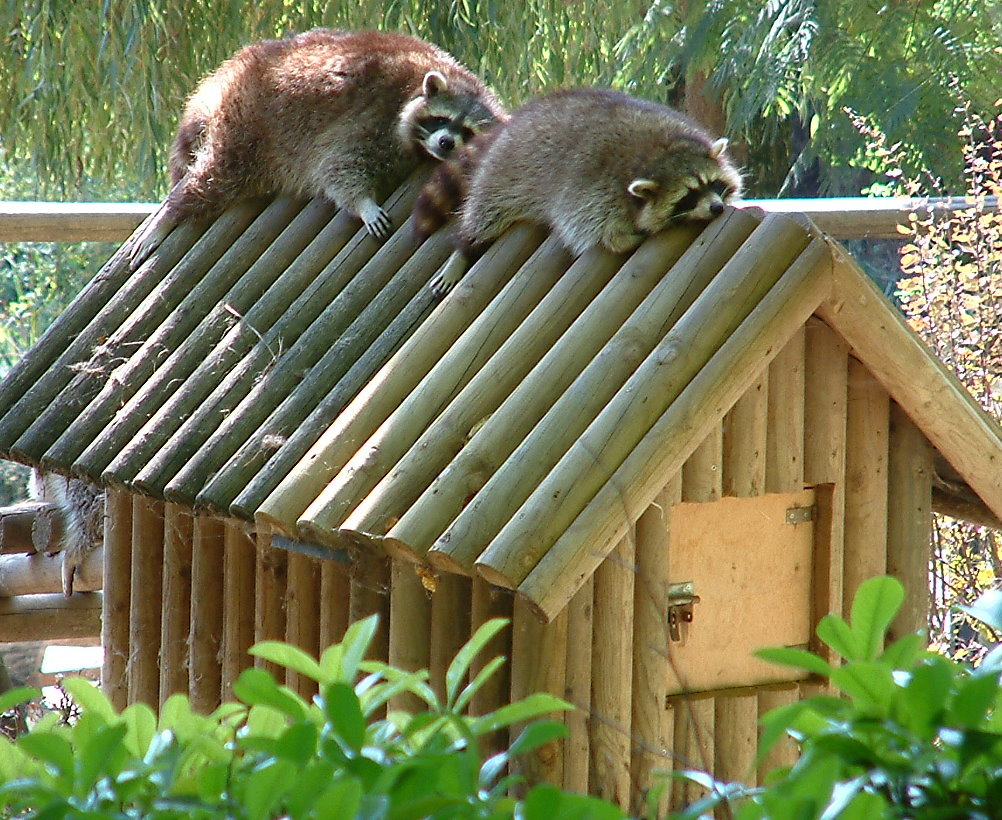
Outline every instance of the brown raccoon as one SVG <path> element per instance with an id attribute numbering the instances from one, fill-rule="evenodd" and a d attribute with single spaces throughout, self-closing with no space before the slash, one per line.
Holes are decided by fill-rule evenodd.
<path id="1" fill-rule="evenodd" d="M 324 196 L 359 216 L 372 236 L 385 239 L 391 227 L 378 201 L 424 160 L 446 158 L 459 146 L 507 115 L 485 84 L 442 49 L 415 37 L 394 33 L 315 30 L 280 40 L 264 40 L 241 49 L 198 85 L 186 106 L 168 161 L 172 187 L 158 221 L 149 223 L 136 242 L 132 262 L 139 264 L 177 223 L 191 216 L 210 217 L 238 199 L 279 192 L 302 197 Z"/>
<path id="2" fill-rule="evenodd" d="M 474 150 L 473 168 L 465 182 L 466 190 L 456 234 L 456 251 L 431 286 L 439 296 L 452 288 L 484 246 L 521 219 L 544 224 L 575 256 L 598 244 L 618 253 L 634 249 L 645 237 L 662 230 L 674 221 L 708 220 L 721 213 L 725 204 L 740 196 L 742 185 L 740 174 L 726 153 L 727 140 L 713 138 L 699 125 L 670 108 L 608 89 L 580 89 L 557 92 L 530 102 L 493 130 L 480 150 Z M 418 223 L 434 225 L 436 192 L 446 189 L 440 175 L 455 169 L 451 165 L 436 175 L 421 200 Z"/>
<path id="3" fill-rule="evenodd" d="M 103 544 L 105 504 L 105 495 L 103 491 L 80 479 L 63 477 L 54 473 L 33 470 L 31 492 L 33 498 L 46 501 L 54 505 L 61 522 L 61 538 L 54 548 L 62 557 L 62 583 L 64 595 L 72 595 L 75 572 L 88 554 Z"/>

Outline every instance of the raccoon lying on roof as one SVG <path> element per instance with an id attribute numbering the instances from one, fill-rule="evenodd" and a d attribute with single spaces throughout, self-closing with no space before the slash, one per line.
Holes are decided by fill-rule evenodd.
<path id="1" fill-rule="evenodd" d="M 438 168 L 416 203 L 415 223 L 418 231 L 427 235 L 443 223 L 451 211 L 459 211 L 454 254 L 430 285 L 439 296 L 449 291 L 484 247 L 520 219 L 544 224 L 575 256 L 598 244 L 618 253 L 634 249 L 644 238 L 682 220 L 708 220 L 722 213 L 725 204 L 741 196 L 741 176 L 727 154 L 727 139 L 711 137 L 701 126 L 670 108 L 607 89 L 575 89 L 546 95 L 520 108 L 506 121 Z"/>
<path id="2" fill-rule="evenodd" d="M 186 105 L 168 161 L 172 186 L 159 219 L 150 221 L 133 248 L 133 265 L 138 265 L 180 221 L 192 216 L 210 218 L 238 200 L 274 192 L 306 197 L 324 196 L 360 217 L 372 237 L 385 238 L 391 229 L 388 216 L 377 201 L 424 160 L 442 160 L 462 144 L 507 116 L 502 106 L 484 83 L 441 48 L 409 35 L 368 31 L 356 32 L 316 29 L 280 40 L 266 40 L 246 46 L 200 82 Z"/>

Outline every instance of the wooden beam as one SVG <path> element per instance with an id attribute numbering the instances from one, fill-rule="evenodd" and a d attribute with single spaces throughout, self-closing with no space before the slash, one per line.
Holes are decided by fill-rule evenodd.
<path id="1" fill-rule="evenodd" d="M 0 598 L 0 643 L 65 639 L 93 638 L 101 636 L 101 619 L 102 595 L 98 592 L 76 594 L 68 599 L 60 593 L 32 595 L 21 595 L 10 598 Z"/>
<path id="2" fill-rule="evenodd" d="M 0 242 L 40 242 L 121 241 L 128 237 L 158 206 L 154 203 L 44 202 L 0 202 Z"/>
<path id="3" fill-rule="evenodd" d="M 28 594 L 62 593 L 62 555 L 58 553 L 50 556 L 43 553 L 28 554 L 15 553 L 0 556 L 0 598 Z M 87 555 L 75 574 L 74 591 L 89 592 L 103 589 L 103 549 L 97 549 Z"/>

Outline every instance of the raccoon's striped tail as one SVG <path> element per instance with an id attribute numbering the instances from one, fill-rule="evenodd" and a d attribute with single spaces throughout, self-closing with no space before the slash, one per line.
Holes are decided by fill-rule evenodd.
<path id="1" fill-rule="evenodd" d="M 414 207 L 414 228 L 420 238 L 425 239 L 434 233 L 461 210 L 468 188 L 468 182 L 474 171 L 481 155 L 491 139 L 492 129 L 465 144 L 450 157 L 438 165 L 421 191 Z"/>

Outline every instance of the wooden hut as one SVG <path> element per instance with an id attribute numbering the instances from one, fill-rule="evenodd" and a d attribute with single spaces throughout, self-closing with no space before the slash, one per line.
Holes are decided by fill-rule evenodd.
<path id="1" fill-rule="evenodd" d="M 653 237 L 626 258 L 595 249 L 575 261 L 536 228 L 519 226 L 495 244 L 449 297 L 436 303 L 426 285 L 450 251 L 445 232 L 419 244 L 406 221 L 417 187 L 412 180 L 388 204 L 398 231 L 382 246 L 367 237 L 354 219 L 322 202 L 240 203 L 210 225 L 182 224 L 137 272 L 129 274 L 126 244 L 0 385 L 0 452 L 10 458 L 95 481 L 108 487 L 103 577 L 104 686 L 116 702 L 160 700 L 186 690 L 204 710 L 226 697 L 253 640 L 282 637 L 314 652 L 339 637 L 350 620 L 375 611 L 383 615 L 378 651 L 396 665 L 429 668 L 436 687 L 453 652 L 480 622 L 502 613 L 514 624 L 494 645 L 511 663 L 473 705 L 480 710 L 539 689 L 555 692 L 581 707 L 565 717 L 571 734 L 528 761 L 530 773 L 628 805 L 659 768 L 702 766 L 722 778 L 754 780 L 758 716 L 818 683 L 753 659 L 751 650 L 764 645 L 814 646 L 813 626 L 824 612 L 842 612 L 861 579 L 888 572 L 903 579 L 909 592 L 899 631 L 924 624 L 931 514 L 939 485 L 952 487 L 974 515 L 995 522 L 1002 512 L 1002 432 L 910 329 L 844 251 L 804 218 L 733 208 L 705 227 L 681 227 Z M 290 672 L 287 684 L 306 693 L 310 686 Z"/>

